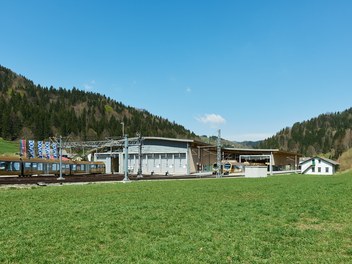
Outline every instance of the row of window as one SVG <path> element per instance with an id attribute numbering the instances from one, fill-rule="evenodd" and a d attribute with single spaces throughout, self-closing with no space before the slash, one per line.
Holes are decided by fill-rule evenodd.
<path id="1" fill-rule="evenodd" d="M 49 170 L 58 171 L 60 167 L 59 163 L 47 163 L 25 162 L 24 165 L 24 169 L 29 170 L 40 170 L 38 171 Z M 0 164 L 0 171 L 20 171 L 20 162 L 8 161 L 1 161 Z M 85 170 L 89 168 L 92 169 L 96 169 L 101 168 L 102 165 L 98 164 L 71 164 L 72 168 L 71 169 L 74 171 L 87 171 Z M 62 164 L 62 168 L 65 169 L 69 170 L 70 169 L 70 164 Z"/>
<path id="2" fill-rule="evenodd" d="M 329 173 L 329 167 L 325 167 L 325 173 Z M 322 168 L 320 167 L 318 167 L 318 173 L 321 173 L 322 172 Z M 314 174 L 315 170 L 315 167 L 312 167 L 312 171 Z"/>
<path id="3" fill-rule="evenodd" d="M 144 154 L 142 157 L 142 164 L 146 165 L 148 164 L 157 167 L 161 166 L 162 163 L 166 166 L 173 166 L 178 164 L 181 168 L 185 163 L 186 157 L 186 153 L 170 153 L 168 154 Z M 136 154 L 129 154 L 129 166 L 133 166 L 138 163 L 139 156 Z"/>

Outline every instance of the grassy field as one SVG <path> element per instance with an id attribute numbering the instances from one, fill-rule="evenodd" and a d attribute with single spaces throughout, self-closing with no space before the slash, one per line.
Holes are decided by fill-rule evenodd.
<path id="1" fill-rule="evenodd" d="M 12 155 L 19 151 L 19 142 L 16 142 L 6 141 L 1 138 L 0 139 L 0 155 L 6 154 L 10 154 Z"/>
<path id="2" fill-rule="evenodd" d="M 258 179 L 226 179 L 165 181 L 79 185 L 70 185 L 24 189 L 0 189 L 0 263 L 352 263 L 352 174 L 340 174 L 335 176 L 304 176 L 300 175 L 280 176 Z"/>

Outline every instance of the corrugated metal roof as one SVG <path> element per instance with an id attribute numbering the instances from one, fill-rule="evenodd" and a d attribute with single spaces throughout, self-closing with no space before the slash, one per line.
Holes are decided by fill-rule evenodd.
<path id="1" fill-rule="evenodd" d="M 315 156 L 316 157 L 312 157 L 305 160 L 300 163 L 301 164 L 305 164 L 303 163 L 309 162 L 313 159 L 320 159 L 326 161 L 326 162 L 331 164 L 334 165 L 339 165 L 339 163 L 333 160 L 323 157 Z"/>

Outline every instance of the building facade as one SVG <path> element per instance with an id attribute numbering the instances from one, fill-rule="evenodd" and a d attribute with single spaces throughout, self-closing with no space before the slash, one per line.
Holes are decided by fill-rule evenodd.
<path id="1" fill-rule="evenodd" d="M 318 157 L 313 157 L 303 161 L 300 163 L 301 167 L 301 172 L 302 174 L 323 175 L 330 175 L 335 174 L 339 165 L 339 163 L 335 161 L 326 158 Z"/>
<path id="2" fill-rule="evenodd" d="M 155 137 L 144 137 L 141 144 L 131 144 L 128 148 L 128 173 L 133 174 L 139 174 L 139 170 L 143 175 L 187 175 L 199 172 L 212 172 L 213 166 L 217 161 L 217 147 L 200 141 L 185 139 L 179 139 Z M 277 149 L 252 149 L 222 148 L 221 153 L 222 161 L 230 160 L 234 160 L 245 163 L 252 166 L 268 166 L 268 174 L 274 174 L 275 172 L 294 171 L 298 169 L 300 155 L 294 153 L 284 152 Z M 106 172 L 121 174 L 125 173 L 125 151 L 121 142 L 115 146 L 111 146 L 100 149 L 91 154 L 91 160 L 100 161 L 104 162 L 106 166 Z M 135 141 L 132 137 L 131 142 Z"/>

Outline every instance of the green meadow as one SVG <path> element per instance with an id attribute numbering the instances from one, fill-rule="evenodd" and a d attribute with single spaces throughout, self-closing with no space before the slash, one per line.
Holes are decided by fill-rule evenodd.
<path id="1" fill-rule="evenodd" d="M 15 154 L 15 153 L 20 151 L 19 148 L 19 142 L 7 141 L 0 138 L 0 155 L 6 154 L 10 154 L 11 155 Z"/>
<path id="2" fill-rule="evenodd" d="M 81 185 L 71 185 L 25 188 L 0 188 L 0 263 L 352 263 L 352 173 L 346 173 L 333 176 L 314 176 L 292 175 L 255 179 L 207 179 L 167 181 L 142 181 L 125 184 L 121 183 L 112 183 Z"/>

